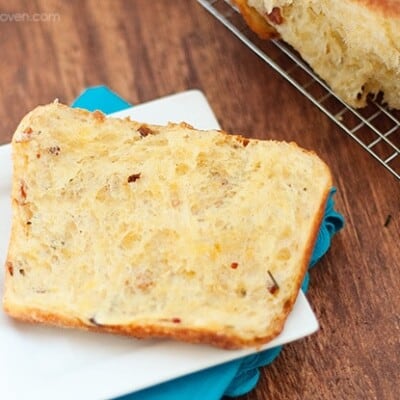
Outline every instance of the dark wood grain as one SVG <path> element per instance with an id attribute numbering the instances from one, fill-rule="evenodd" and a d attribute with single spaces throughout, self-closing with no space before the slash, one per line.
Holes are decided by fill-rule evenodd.
<path id="1" fill-rule="evenodd" d="M 193 0 L 73 1 L 39 0 L 35 1 L 21 0 L 10 2 L 1 0 L 0 13 L 58 13 L 58 20 L 44 22 L 0 22 L 0 143 L 7 143 L 22 116 L 37 105 L 57 98 L 68 104 L 87 86 L 105 84 L 134 104 L 187 89 L 198 88 L 204 92 L 224 129 L 254 137 L 293 140 L 307 148 L 314 149 L 331 167 L 338 193 L 336 197 L 337 207 L 346 217 L 346 227 L 334 240 L 329 252 L 311 273 L 311 284 L 308 296 L 321 324 L 320 331 L 307 339 L 288 345 L 276 361 L 262 371 L 262 377 L 256 389 L 241 399 L 378 399 L 398 399 L 400 352 L 400 186 L 397 180 L 282 78 L 270 69 Z M 389 213 L 393 218 L 388 226 L 384 226 Z"/>

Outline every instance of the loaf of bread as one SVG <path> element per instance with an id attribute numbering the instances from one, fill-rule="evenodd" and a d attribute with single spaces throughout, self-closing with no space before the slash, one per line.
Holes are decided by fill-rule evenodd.
<path id="1" fill-rule="evenodd" d="M 278 36 L 295 48 L 321 78 L 327 82 L 335 93 L 350 105 L 358 108 L 366 105 L 367 95 L 383 93 L 383 100 L 389 107 L 400 109 L 400 0 L 234 0 L 250 27 L 263 38 Z"/>
<path id="2" fill-rule="evenodd" d="M 124 334 L 136 337 L 167 337 L 184 341 L 207 343 L 225 348 L 236 348 L 261 345 L 279 334 L 294 303 L 307 267 L 331 184 L 330 170 L 314 153 L 306 151 L 291 143 L 250 139 L 217 131 L 198 131 L 184 123 L 154 126 L 126 120 L 107 118 L 100 112 L 91 113 L 54 103 L 36 108 L 23 119 L 13 137 L 12 231 L 5 271 L 4 309 L 11 316 L 22 320 Z"/>

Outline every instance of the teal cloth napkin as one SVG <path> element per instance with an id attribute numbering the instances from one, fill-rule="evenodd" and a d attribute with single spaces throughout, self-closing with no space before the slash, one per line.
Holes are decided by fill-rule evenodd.
<path id="1" fill-rule="evenodd" d="M 224 396 L 236 397 L 247 393 L 256 386 L 260 375 L 259 368 L 264 367 L 274 361 L 281 351 L 282 346 L 268 350 L 220 365 L 157 385 L 148 389 L 143 390 L 118 398 L 121 400 L 217 400 Z M 87 109 L 91 111 L 100 110 L 107 114 L 128 108 L 133 106 L 105 86 L 96 86 L 84 90 L 71 106 Z M 310 262 L 309 268 L 313 267 L 329 248 L 333 237 L 344 225 L 344 217 L 334 209 L 334 195 L 336 189 L 332 188 L 326 207 L 324 216 Z M 308 271 L 302 285 L 302 290 L 306 293 L 309 283 L 309 273 Z"/>

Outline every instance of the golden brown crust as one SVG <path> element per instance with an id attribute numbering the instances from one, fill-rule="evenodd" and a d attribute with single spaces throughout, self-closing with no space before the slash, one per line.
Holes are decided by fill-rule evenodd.
<path id="1" fill-rule="evenodd" d="M 279 34 L 272 25 L 268 24 L 268 16 L 261 15 L 255 8 L 248 5 L 248 0 L 233 0 L 247 24 L 261 39 L 270 39 L 279 37 Z M 387 18 L 400 19 L 400 0 L 349 0 L 367 8 L 372 12 L 380 14 Z M 271 23 L 277 23 L 272 18 Z"/>
<path id="2" fill-rule="evenodd" d="M 98 122 L 103 123 L 105 120 L 106 116 L 101 111 L 97 110 L 95 111 L 94 111 L 92 115 Z"/>
<path id="3" fill-rule="evenodd" d="M 332 176 L 329 167 L 325 164 L 327 172 L 329 175 L 329 181 L 326 186 L 324 194 L 323 199 L 317 212 L 315 213 L 311 231 L 307 243 L 303 256 L 300 262 L 301 273 L 299 273 L 298 278 L 295 283 L 295 288 L 294 295 L 290 298 L 286 300 L 284 307 L 285 311 L 285 315 L 283 325 L 288 315 L 292 310 L 296 300 L 304 278 L 308 269 L 310 259 L 317 240 L 320 227 L 325 213 L 325 208 L 333 182 L 332 181 Z M 302 149 L 305 153 L 312 154 L 316 154 L 312 151 Z M 294 146 L 299 148 L 299 146 L 294 142 L 289 143 Z"/>
<path id="4" fill-rule="evenodd" d="M 236 349 L 261 346 L 279 335 L 283 328 L 286 318 L 280 318 L 271 323 L 275 325 L 268 336 L 254 338 L 250 340 L 243 339 L 238 337 L 234 334 L 230 335 L 200 328 L 194 329 L 182 328 L 178 326 L 144 325 L 103 325 L 88 321 L 86 322 L 80 319 L 43 311 L 35 308 L 20 308 L 14 305 L 10 306 L 4 303 L 4 310 L 9 316 L 22 321 L 32 323 L 40 323 L 67 328 L 77 328 L 89 331 L 104 333 L 109 333 L 133 337 L 138 339 L 161 338 L 167 338 L 197 344 L 201 343 L 210 345 L 225 349 Z"/>
<path id="5" fill-rule="evenodd" d="M 320 227 L 325 213 L 325 209 L 326 205 L 332 185 L 332 177 L 329 169 L 327 168 L 329 172 L 330 178 L 330 182 L 325 189 L 324 200 L 320 205 L 320 207 L 314 218 L 312 231 L 309 238 L 308 242 L 301 261 L 301 270 L 302 272 L 299 276 L 299 278 L 296 283 L 296 294 L 300 290 L 303 280 L 307 271 L 310 259 L 317 240 Z M 296 297 L 290 299 L 288 314 L 292 310 Z"/>
<path id="6" fill-rule="evenodd" d="M 273 26 L 271 26 L 263 16 L 258 13 L 256 9 L 248 5 L 247 0 L 233 0 L 239 9 L 241 14 L 250 28 L 262 39 L 271 39 L 279 36 L 279 35 Z"/>
<path id="7" fill-rule="evenodd" d="M 387 17 L 391 18 L 400 19 L 400 0 L 352 0 L 355 2 L 367 7 L 372 11 L 377 12 Z"/>

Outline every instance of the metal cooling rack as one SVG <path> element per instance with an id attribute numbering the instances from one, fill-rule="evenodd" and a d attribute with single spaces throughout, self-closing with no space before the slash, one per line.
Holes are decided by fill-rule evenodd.
<path id="1" fill-rule="evenodd" d="M 271 67 L 293 85 L 316 106 L 348 134 L 364 149 L 400 180 L 400 111 L 390 111 L 377 101 L 370 101 L 367 107 L 357 110 L 349 106 L 339 99 L 330 89 L 312 70 L 291 47 L 278 40 L 261 40 L 249 29 L 235 7 L 227 0 L 196 0 Z"/>

